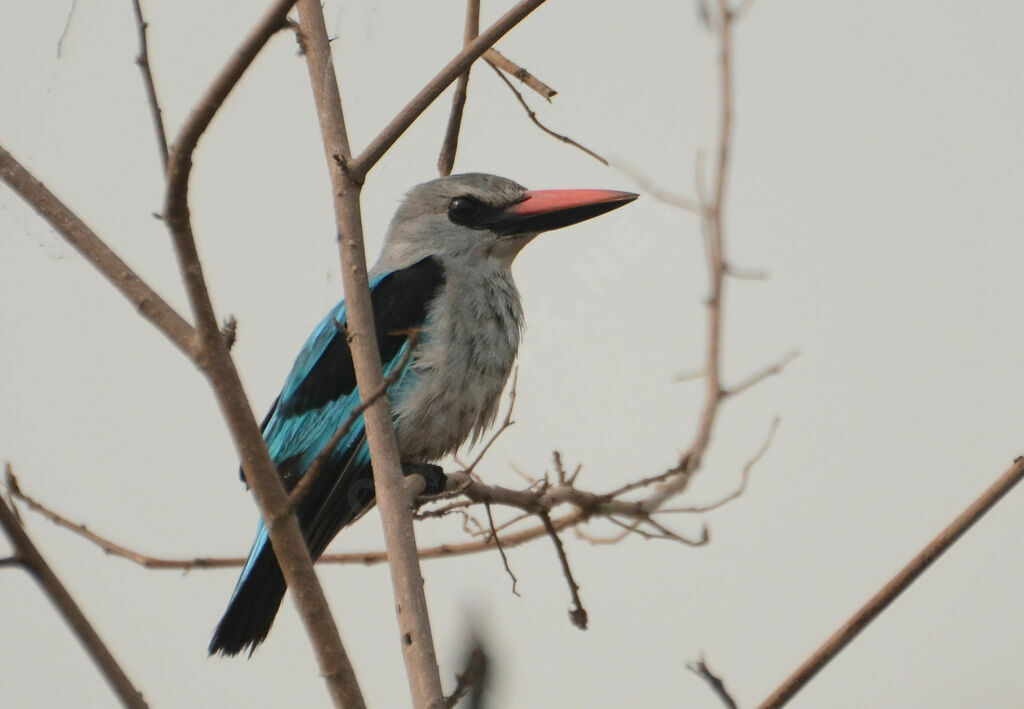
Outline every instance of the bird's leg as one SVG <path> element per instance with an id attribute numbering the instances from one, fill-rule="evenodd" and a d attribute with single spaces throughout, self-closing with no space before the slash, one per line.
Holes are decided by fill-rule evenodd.
<path id="1" fill-rule="evenodd" d="M 414 476 L 420 476 L 424 482 L 424 488 L 420 494 L 429 495 L 436 495 L 444 492 L 446 486 L 447 478 L 442 468 L 437 465 L 425 463 L 401 463 L 403 475 L 407 478 Z"/>

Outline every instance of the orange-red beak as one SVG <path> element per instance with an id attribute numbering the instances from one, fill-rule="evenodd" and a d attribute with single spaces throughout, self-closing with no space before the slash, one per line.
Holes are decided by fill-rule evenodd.
<path id="1" fill-rule="evenodd" d="M 583 189 L 543 190 L 527 192 L 524 199 L 501 212 L 488 226 L 497 234 L 506 235 L 530 234 L 561 228 L 601 215 L 635 200 L 639 195 L 632 193 L 607 190 Z"/>

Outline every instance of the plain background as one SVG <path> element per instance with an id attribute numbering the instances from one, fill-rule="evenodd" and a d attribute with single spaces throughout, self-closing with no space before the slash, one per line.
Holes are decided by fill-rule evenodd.
<path id="1" fill-rule="evenodd" d="M 865 2 L 760 0 L 736 30 L 736 130 L 727 215 L 729 256 L 738 267 L 768 270 L 769 281 L 729 281 L 725 326 L 725 377 L 734 382 L 796 348 L 803 354 L 785 372 L 725 406 L 704 471 L 686 499 L 705 502 L 731 490 L 777 414 L 782 426 L 743 498 L 703 518 L 673 521 L 691 535 L 707 522 L 713 541 L 702 550 L 637 539 L 599 547 L 564 535 L 592 626 L 582 634 L 567 621 L 568 593 L 550 543 L 542 539 L 508 553 L 523 597 L 514 597 L 497 553 L 424 563 L 444 683 L 451 688 L 469 625 L 478 624 L 494 652 L 494 707 L 579 706 L 718 707 L 717 699 L 684 665 L 703 655 L 746 707 L 765 696 L 861 603 L 1022 452 L 1021 195 L 1024 183 L 1021 4 L 1004 2 Z M 26 491 L 99 532 L 146 552 L 165 556 L 240 555 L 250 546 L 256 510 L 236 477 L 236 456 L 205 381 L 101 277 L 5 187 L 0 192 L 0 458 L 12 462 Z M 517 422 L 480 468 L 489 481 L 520 486 L 509 464 L 541 476 L 557 448 L 595 492 L 662 470 L 689 444 L 702 398 L 701 384 L 671 381 L 701 364 L 706 276 L 696 218 L 647 197 L 604 218 L 536 240 L 515 265 L 529 325 L 521 356 Z M 236 360 L 258 416 L 272 400 L 305 336 L 341 293 L 328 182 L 305 67 L 290 33 L 280 33 L 258 59 L 200 142 L 191 193 L 196 235 L 217 309 L 240 319 Z M 57 56 L 71 2 L 7 3 L 0 26 L 0 140 L 183 313 L 187 311 L 168 237 L 151 213 L 160 209 L 163 185 L 142 83 L 130 2 L 79 0 Z M 666 188 L 693 195 L 695 157 L 716 135 L 715 43 L 699 23 L 694 3 L 548 2 L 497 46 L 560 91 L 551 107 L 528 94 L 543 120 L 611 158 L 625 159 Z M 1023 693 L 1024 492 L 1008 497 L 803 692 L 792 707 L 1016 706 Z M 165 572 L 136 568 L 27 513 L 29 531 L 154 707 L 327 705 L 327 696 L 292 605 L 286 601 L 270 639 L 250 661 L 206 659 L 205 646 L 235 583 L 236 570 Z M 359 148 L 459 49 L 464 2 L 366 2 L 326 4 L 352 142 Z M 106 707 L 116 701 L 77 643 L 26 573 L 0 570 L 0 702 L 9 707 Z M 488 68 L 474 69 L 456 170 L 502 174 L 532 187 L 634 188 L 629 178 L 540 133 Z M 171 134 L 267 3 L 147 2 L 153 68 Z M 371 707 L 405 706 L 408 702 L 387 570 L 380 567 L 322 567 L 321 576 Z M 432 176 L 450 98 L 446 92 L 373 172 L 363 199 L 368 252 L 374 255 L 402 192 Z M 335 542 L 334 551 L 380 548 L 378 517 L 369 515 Z M 464 539 L 458 523 L 418 525 L 421 543 Z M 506 6 L 485 2 L 485 24 Z"/>

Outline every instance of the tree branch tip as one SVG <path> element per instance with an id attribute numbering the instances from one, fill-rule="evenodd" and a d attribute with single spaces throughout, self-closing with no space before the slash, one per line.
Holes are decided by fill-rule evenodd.
<path id="1" fill-rule="evenodd" d="M 568 614 L 573 625 L 579 629 L 584 631 L 588 629 L 588 622 L 589 620 L 587 611 L 581 607 L 569 609 Z"/>

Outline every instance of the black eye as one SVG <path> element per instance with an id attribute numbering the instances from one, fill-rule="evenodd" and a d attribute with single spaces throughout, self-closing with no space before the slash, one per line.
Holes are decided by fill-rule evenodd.
<path id="1" fill-rule="evenodd" d="M 462 225 L 470 225 L 483 213 L 484 205 L 479 201 L 471 197 L 465 196 L 461 196 L 452 199 L 449 205 L 448 213 L 450 220 L 454 223 Z"/>

